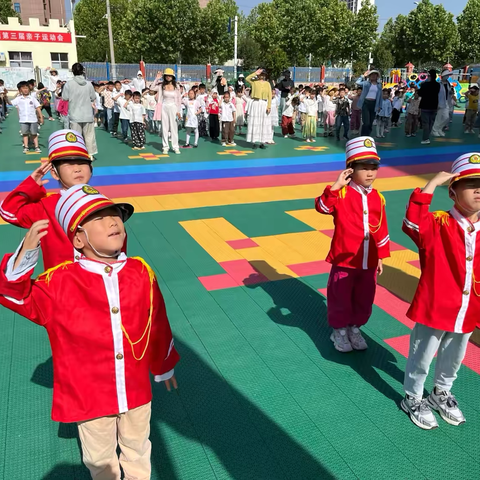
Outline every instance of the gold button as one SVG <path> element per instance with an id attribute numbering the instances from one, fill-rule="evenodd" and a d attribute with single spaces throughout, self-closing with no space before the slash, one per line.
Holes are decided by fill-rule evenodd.
<path id="1" fill-rule="evenodd" d="M 113 307 L 111 310 L 112 313 L 114 314 L 118 314 L 119 310 L 119 308 L 117 307 Z"/>
<path id="2" fill-rule="evenodd" d="M 366 210 L 365 209 L 363 213 L 366 215 L 368 214 L 368 211 Z"/>
<path id="3" fill-rule="evenodd" d="M 104 270 L 107 274 L 111 273 L 112 269 L 112 267 L 110 266 L 106 266 Z"/>
<path id="4" fill-rule="evenodd" d="M 469 256 L 465 259 L 468 261 L 472 261 L 473 259 L 473 257 L 471 256 Z"/>
<path id="5" fill-rule="evenodd" d="M 463 291 L 463 295 L 469 295 L 469 291 L 468 290 L 464 290 L 466 291 Z"/>
<path id="6" fill-rule="evenodd" d="M 364 238 L 365 241 L 368 241 L 369 240 L 369 236 L 367 234 Z"/>
<path id="7" fill-rule="evenodd" d="M 116 359 L 118 360 L 122 360 L 123 358 L 123 354 L 119 353 L 116 355 Z"/>
<path id="8" fill-rule="evenodd" d="M 78 261 L 80 258 L 79 254 L 78 256 L 77 254 L 75 257 L 75 261 L 76 259 Z"/>
<path id="9" fill-rule="evenodd" d="M 469 226 L 467 230 L 468 230 L 469 233 L 472 233 L 474 231 L 474 227 L 473 226 Z"/>

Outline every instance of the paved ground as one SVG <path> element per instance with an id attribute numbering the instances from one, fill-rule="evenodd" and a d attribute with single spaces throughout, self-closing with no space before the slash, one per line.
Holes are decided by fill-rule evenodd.
<path id="1" fill-rule="evenodd" d="M 181 386 L 177 394 L 167 394 L 162 385 L 154 385 L 152 429 L 154 479 L 177 480 L 223 479 L 268 480 L 293 479 L 419 479 L 423 478 L 476 479 L 480 470 L 479 445 L 480 349 L 471 344 L 454 388 L 468 421 L 458 429 L 442 422 L 438 430 L 426 433 L 414 427 L 399 409 L 411 321 L 404 316 L 420 273 L 415 245 L 400 231 L 404 210 L 411 189 L 424 184 L 432 172 L 447 168 L 458 153 L 479 150 L 477 135 L 462 135 L 461 116 L 456 116 L 448 138 L 435 141 L 428 147 L 421 146 L 419 137 L 407 139 L 399 128 L 380 142 L 382 165 L 376 185 L 385 194 L 393 251 L 380 282 L 372 318 L 365 329 L 370 350 L 344 355 L 335 352 L 328 338 L 325 291 L 329 268 L 324 261 L 329 245 L 332 227 L 331 219 L 314 213 L 313 200 L 344 165 L 344 142 L 319 138 L 314 146 L 277 136 L 277 144 L 264 151 L 248 149 L 244 137 L 238 137 L 238 147 L 226 149 L 201 139 L 199 148 L 167 157 L 161 156 L 159 137 L 149 136 L 146 150 L 142 155 L 100 130 L 97 136 L 100 151 L 92 183 L 114 198 L 129 199 L 137 212 L 128 224 L 129 254 L 143 256 L 157 272 L 182 360 L 176 372 Z M 6 480 L 87 479 L 89 474 L 81 464 L 75 426 L 51 422 L 52 367 L 48 339 L 43 329 L 0 308 L 0 477 Z M 46 157 L 48 134 L 60 125 L 49 121 L 40 133 L 44 155 L 22 155 L 16 115 L 12 112 L 0 137 L 0 199 Z M 0 254 L 16 248 L 24 232 L 3 223 L 0 227 Z M 438 190 L 433 207 L 449 209 L 446 190 Z"/>

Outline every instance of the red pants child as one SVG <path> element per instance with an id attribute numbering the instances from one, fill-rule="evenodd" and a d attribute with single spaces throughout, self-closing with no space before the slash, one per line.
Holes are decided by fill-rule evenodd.
<path id="1" fill-rule="evenodd" d="M 294 128 L 293 121 L 293 117 L 290 117 L 282 115 L 281 125 L 282 131 L 282 135 L 286 135 L 288 134 L 292 135 L 295 133 Z"/>
<path id="2" fill-rule="evenodd" d="M 376 268 L 366 270 L 341 267 L 333 265 L 329 276 L 327 288 L 327 297 L 328 311 L 327 316 L 329 325 L 335 329 L 345 328 L 349 326 L 355 326 L 360 327 L 367 323 L 371 315 L 376 289 Z"/>

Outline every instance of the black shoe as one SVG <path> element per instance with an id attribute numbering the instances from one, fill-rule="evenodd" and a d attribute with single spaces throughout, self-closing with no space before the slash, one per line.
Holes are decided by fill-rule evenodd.
<path id="1" fill-rule="evenodd" d="M 199 145 L 195 144 L 194 143 L 193 148 L 198 148 L 198 146 Z"/>
<path id="2" fill-rule="evenodd" d="M 266 145 L 262 143 L 263 144 L 260 144 L 259 148 L 261 149 L 265 149 L 268 147 Z"/>
<path id="3" fill-rule="evenodd" d="M 252 149 L 257 149 L 258 147 L 256 143 L 252 144 Z"/>

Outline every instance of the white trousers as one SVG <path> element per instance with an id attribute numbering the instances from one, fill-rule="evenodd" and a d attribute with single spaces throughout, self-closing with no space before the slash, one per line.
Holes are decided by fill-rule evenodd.
<path id="1" fill-rule="evenodd" d="M 171 138 L 170 138 L 173 150 L 178 150 L 179 148 L 178 130 L 177 117 L 177 107 L 175 103 L 164 103 L 162 106 L 162 114 L 161 118 L 162 126 L 162 141 L 163 149 L 169 149 L 169 138 L 168 134 L 171 133 Z"/>
<path id="2" fill-rule="evenodd" d="M 443 131 L 444 127 L 446 127 L 449 123 L 450 118 L 449 113 L 449 108 L 438 108 L 437 114 L 434 125 L 432 131 L 432 135 L 439 137 L 445 135 Z"/>
<path id="3" fill-rule="evenodd" d="M 408 395 L 421 399 L 423 395 L 425 381 L 428 375 L 430 366 L 435 355 L 438 350 L 433 384 L 443 390 L 450 391 L 459 369 L 464 358 L 471 333 L 465 334 L 455 333 L 439 330 L 417 323 L 411 332 L 409 354 L 405 372 L 404 389 Z"/>
<path id="4" fill-rule="evenodd" d="M 98 151 L 95 134 L 94 122 L 81 122 L 79 123 L 71 121 L 70 124 L 70 128 L 81 133 L 84 138 L 86 147 L 89 155 L 94 155 L 98 153 Z"/>

